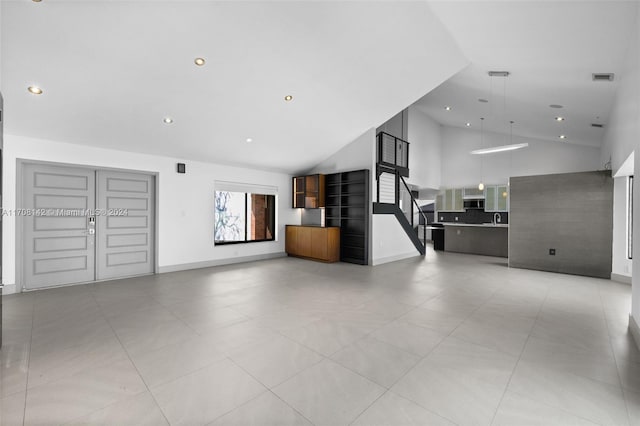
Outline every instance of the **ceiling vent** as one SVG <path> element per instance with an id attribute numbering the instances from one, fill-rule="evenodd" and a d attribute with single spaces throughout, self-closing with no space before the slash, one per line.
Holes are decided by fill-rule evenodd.
<path id="1" fill-rule="evenodd" d="M 489 76 L 494 77 L 507 77 L 511 74 L 507 71 L 489 71 L 488 74 Z"/>
<path id="2" fill-rule="evenodd" d="M 613 81 L 614 79 L 614 73 L 593 73 L 592 76 L 592 80 L 595 81 Z"/>
<path id="3" fill-rule="evenodd" d="M 593 123 L 591 123 L 591 127 L 598 128 L 603 128 L 604 126 L 603 124 Z"/>

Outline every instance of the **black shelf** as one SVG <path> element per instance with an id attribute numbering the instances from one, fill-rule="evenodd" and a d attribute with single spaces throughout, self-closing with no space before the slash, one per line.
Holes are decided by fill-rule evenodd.
<path id="1" fill-rule="evenodd" d="M 352 171 L 332 174 L 326 176 L 326 183 L 329 188 L 328 191 L 326 205 L 327 211 L 332 208 L 331 215 L 326 217 L 327 225 L 341 227 L 341 261 L 364 265 L 368 264 L 369 219 L 370 199 L 369 170 Z"/>

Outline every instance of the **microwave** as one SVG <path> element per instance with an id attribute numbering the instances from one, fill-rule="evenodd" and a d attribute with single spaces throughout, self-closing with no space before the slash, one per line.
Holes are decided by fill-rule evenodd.
<path id="1" fill-rule="evenodd" d="M 468 209 L 475 209 L 484 210 L 484 204 L 485 200 L 483 199 L 468 199 L 463 201 L 463 206 L 465 210 Z"/>

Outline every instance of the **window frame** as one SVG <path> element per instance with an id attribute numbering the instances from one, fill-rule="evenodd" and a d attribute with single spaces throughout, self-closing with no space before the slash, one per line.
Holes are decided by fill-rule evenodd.
<path id="1" fill-rule="evenodd" d="M 627 259 L 631 260 L 633 257 L 633 207 L 634 175 L 629 175 L 627 182 L 627 244 L 626 250 L 627 252 Z"/>
<path id="2" fill-rule="evenodd" d="M 215 239 L 215 231 L 216 221 L 214 217 L 214 246 L 256 243 L 276 241 L 277 236 L 276 218 L 277 198 L 277 194 L 264 194 L 256 192 L 240 191 L 233 191 L 221 189 L 214 189 L 214 216 L 216 213 L 216 208 L 215 204 L 216 192 L 229 192 L 244 193 L 244 240 L 240 241 L 220 241 Z M 261 239 L 257 240 L 248 240 L 248 231 L 247 220 L 249 219 L 248 214 L 248 198 L 250 194 L 261 195 L 267 197 L 273 197 L 273 207 L 274 211 L 273 218 L 273 227 L 272 238 Z"/>

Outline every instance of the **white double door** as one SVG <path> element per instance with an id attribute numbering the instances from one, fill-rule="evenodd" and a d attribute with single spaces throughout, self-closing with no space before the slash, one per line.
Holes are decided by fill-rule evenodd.
<path id="1" fill-rule="evenodd" d="M 22 280 L 24 289 L 31 289 L 154 273 L 154 176 L 145 174 L 84 168 L 35 164 L 25 164 L 23 168 L 22 207 L 15 213 L 20 215 L 23 224 L 22 233 L 23 271 Z"/>

